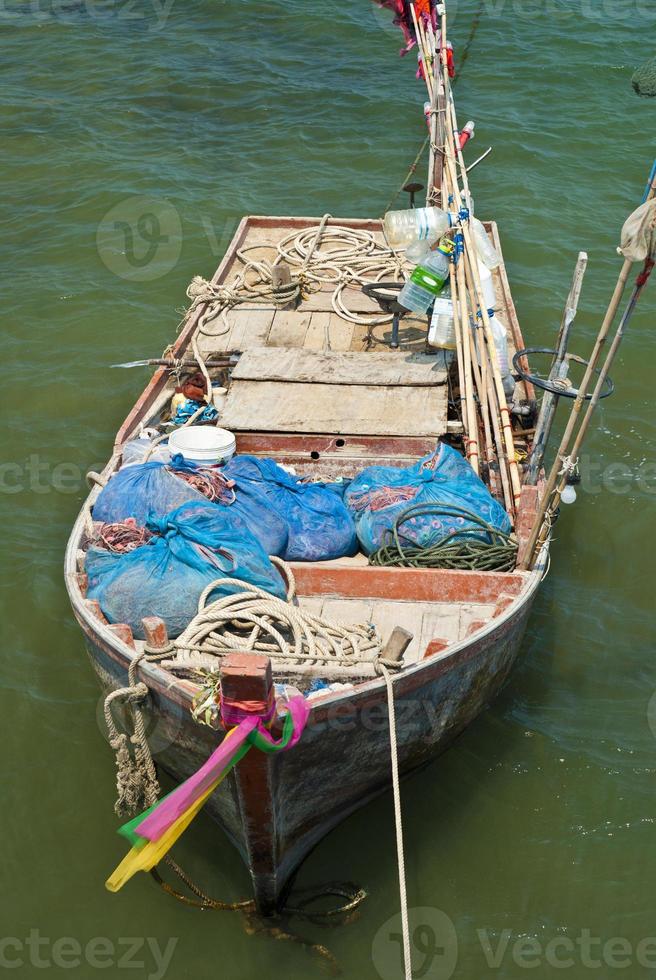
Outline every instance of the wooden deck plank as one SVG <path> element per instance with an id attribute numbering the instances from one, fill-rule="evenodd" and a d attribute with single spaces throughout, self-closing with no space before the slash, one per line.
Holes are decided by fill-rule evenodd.
<path id="1" fill-rule="evenodd" d="M 275 348 L 253 348 L 244 352 L 232 374 L 233 380 L 263 380 L 314 383 L 386 386 L 415 386 L 428 387 L 445 383 L 446 375 L 441 357 L 419 353 L 385 352 L 311 351 L 294 347 L 279 346 Z M 270 335 L 270 341 L 276 327 L 277 313 Z"/>
<path id="2" fill-rule="evenodd" d="M 355 313 L 361 313 L 373 315 L 380 314 L 380 308 L 377 303 L 373 301 L 358 289 L 348 288 L 343 291 L 343 300 L 347 309 Z M 303 300 L 298 308 L 303 312 L 327 312 L 334 313 L 332 297 L 335 288 L 328 288 L 308 294 Z"/>
<path id="3" fill-rule="evenodd" d="M 266 344 L 275 312 L 273 308 L 246 309 L 242 306 L 227 312 L 226 316 L 229 327 L 229 332 L 223 333 L 223 320 L 219 318 L 210 322 L 207 328 L 208 333 L 198 333 L 198 343 L 201 354 L 206 355 L 227 350 L 242 350 L 252 347 L 261 347 Z"/>
<path id="4" fill-rule="evenodd" d="M 296 311 L 278 310 L 274 314 L 267 342 L 270 347 L 295 348 L 302 348 L 310 321 L 310 315 Z"/>
<path id="5" fill-rule="evenodd" d="M 354 329 L 354 323 L 344 319 L 337 314 L 333 313 L 329 315 L 328 332 L 328 348 L 333 351 L 346 352 L 350 350 Z"/>
<path id="6" fill-rule="evenodd" d="M 310 323 L 305 338 L 304 347 L 309 350 L 315 350 L 322 351 L 327 349 L 327 340 L 331 314 L 327 312 L 315 312 L 310 315 Z"/>
<path id="7" fill-rule="evenodd" d="M 363 435 L 391 435 L 436 436 L 446 432 L 447 395 L 445 387 L 425 388 L 400 387 L 388 388 L 360 385 L 342 385 L 336 398 L 335 385 L 275 382 L 234 381 L 230 387 L 222 419 L 224 426 L 230 429 L 282 432 L 306 432 Z"/>

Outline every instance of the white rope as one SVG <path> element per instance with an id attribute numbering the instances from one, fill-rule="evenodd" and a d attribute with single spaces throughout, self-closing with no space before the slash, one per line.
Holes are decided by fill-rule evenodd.
<path id="1" fill-rule="evenodd" d="M 367 664 L 372 673 L 381 653 L 380 639 L 372 624 L 346 626 L 315 616 L 292 604 L 295 588 L 292 571 L 281 559 L 271 558 L 285 573 L 288 583 L 288 601 L 283 601 L 263 590 L 237 579 L 221 578 L 209 584 L 200 596 L 197 614 L 185 630 L 174 642 L 179 658 L 188 662 L 191 653 L 208 654 L 220 658 L 233 651 L 261 652 L 271 657 L 276 665 L 334 665 L 358 669 Z M 209 596 L 218 589 L 226 587 L 235 588 L 235 592 L 208 603 Z"/>
<path id="2" fill-rule="evenodd" d="M 393 683 L 391 675 L 385 666 L 381 664 L 380 669 L 386 683 L 389 720 L 392 781 L 394 805 L 397 857 L 403 945 L 404 973 L 405 980 L 412 980 L 412 970 L 407 901 L 403 836 L 398 759 Z"/>
<path id="3" fill-rule="evenodd" d="M 199 276 L 194 277 L 187 290 L 188 297 L 192 300 L 187 316 L 202 304 L 207 305 L 198 322 L 198 332 L 208 334 L 207 326 L 220 316 L 223 328 L 211 336 L 223 336 L 230 328 L 227 318 L 228 310 L 239 304 L 260 299 L 284 307 L 298 298 L 328 286 L 333 286 L 331 301 L 333 309 L 341 318 L 353 323 L 370 327 L 390 322 L 393 316 L 360 314 L 349 309 L 343 293 L 348 289 L 356 289 L 369 282 L 392 278 L 404 280 L 404 258 L 393 249 L 379 243 L 371 232 L 339 225 L 327 225 L 330 214 L 324 214 L 319 225 L 292 232 L 278 243 L 264 242 L 246 246 L 235 253 L 244 266 L 229 285 L 212 283 Z M 273 287 L 273 269 L 283 261 L 293 270 L 292 282 L 279 287 Z M 273 260 L 248 258 L 247 252 L 268 249 L 277 253 Z"/>

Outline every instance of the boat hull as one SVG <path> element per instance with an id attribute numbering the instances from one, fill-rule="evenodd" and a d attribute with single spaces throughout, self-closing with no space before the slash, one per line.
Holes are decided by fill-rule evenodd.
<path id="1" fill-rule="evenodd" d="M 329 697 L 314 704 L 302 739 L 291 752 L 268 755 L 251 752 L 210 798 L 205 807 L 238 849 L 251 874 L 253 890 L 260 911 L 268 915 L 276 910 L 296 870 L 315 845 L 345 817 L 391 786 L 389 728 L 385 685 L 376 680 L 340 697 Z M 501 690 L 517 658 L 539 580 L 536 575 L 521 597 L 505 615 L 443 656 L 435 656 L 398 676 L 394 683 L 399 765 L 404 775 L 434 760 Z M 190 696 L 183 686 L 163 683 L 164 673 L 155 668 L 147 681 L 150 693 L 146 707 L 151 745 L 157 762 L 177 783 L 187 778 L 201 765 L 223 737 L 223 733 L 197 724 L 190 715 Z M 91 628 L 83 615 L 78 617 L 92 663 L 105 692 L 127 685 L 127 658 Z"/>

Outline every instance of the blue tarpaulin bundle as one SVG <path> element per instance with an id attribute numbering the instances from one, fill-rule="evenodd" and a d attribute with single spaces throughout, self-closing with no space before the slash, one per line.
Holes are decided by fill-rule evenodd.
<path id="1" fill-rule="evenodd" d="M 142 526 L 162 519 L 185 502 L 207 503 L 205 496 L 183 479 L 179 474 L 197 474 L 203 469 L 185 460 L 178 454 L 169 462 L 149 462 L 126 466 L 113 476 L 98 496 L 93 508 L 93 520 L 110 523 L 121 522 L 131 516 Z M 284 556 L 289 535 L 286 520 L 272 509 L 266 497 L 253 491 L 250 486 L 234 486 L 234 501 L 227 505 L 211 503 L 216 508 L 229 510 L 241 519 L 257 538 L 268 555 Z"/>
<path id="2" fill-rule="evenodd" d="M 305 561 L 326 560 L 353 555 L 357 552 L 357 541 L 354 522 L 339 493 L 324 483 L 305 483 L 302 479 L 287 472 L 272 459 L 241 455 L 235 457 L 226 464 L 224 471 L 226 476 L 235 481 L 236 489 L 248 490 L 260 499 L 265 499 L 271 508 L 287 522 L 289 536 L 287 546 L 282 557 L 291 560 Z"/>
<path id="3" fill-rule="evenodd" d="M 165 517 L 149 521 L 148 527 L 158 535 L 146 544 L 126 554 L 117 555 L 94 547 L 87 552 L 86 571 L 89 577 L 88 598 L 97 599 L 109 622 L 128 624 L 136 637 L 143 638 L 142 618 L 146 616 L 158 616 L 164 619 L 170 637 L 179 636 L 196 613 L 200 594 L 211 581 L 224 577 L 235 578 L 259 587 L 281 599 L 286 599 L 285 583 L 256 538 L 233 510 L 203 500 L 184 504 Z M 210 599 L 236 591 L 234 587 L 222 587 Z"/>
<path id="4" fill-rule="evenodd" d="M 344 499 L 354 519 L 360 544 L 365 553 L 372 554 L 386 541 L 397 517 L 414 504 L 450 505 L 469 510 L 500 531 L 510 532 L 511 522 L 504 508 L 496 501 L 465 459 L 455 449 L 441 443 L 435 451 L 409 468 L 373 466 L 362 471 L 348 486 Z M 411 518 L 403 524 L 403 537 L 424 549 L 435 543 L 453 530 L 471 531 L 479 531 L 483 538 L 486 533 L 464 517 L 446 513 L 442 515 L 432 512 Z"/>

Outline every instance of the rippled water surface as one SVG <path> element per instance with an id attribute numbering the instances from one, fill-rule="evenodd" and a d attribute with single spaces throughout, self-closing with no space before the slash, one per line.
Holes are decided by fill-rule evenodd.
<path id="1" fill-rule="evenodd" d="M 249 213 L 380 215 L 399 184 L 423 137 L 422 93 L 409 60 L 396 58 L 401 38 L 369 0 L 178 2 L 5 1 L 2 5 L 0 120 L 3 136 L 1 236 L 3 336 L 3 655 L 0 678 L 4 799 L 0 967 L 23 961 L 19 976 L 43 976 L 45 969 L 82 977 L 124 975 L 127 936 L 176 939 L 167 977 L 321 977 L 325 965 L 299 945 L 247 934 L 239 916 L 187 909 L 165 896 L 143 874 L 115 897 L 102 884 L 124 850 L 115 829 L 113 760 L 98 723 L 99 694 L 62 587 L 62 549 L 84 494 L 81 475 L 107 457 L 114 433 L 146 380 L 142 371 L 110 371 L 114 361 L 157 355 L 174 335 L 189 278 L 212 273 L 241 215 Z M 403 788 L 409 902 L 414 915 L 417 978 L 522 978 L 531 963 L 534 976 L 649 976 L 656 965 L 654 882 L 656 876 L 654 652 L 654 314 L 656 294 L 650 293 L 636 316 L 615 369 L 618 395 L 604 405 L 588 444 L 582 493 L 559 525 L 552 570 L 535 607 L 520 663 L 501 697 L 445 756 Z M 578 249 L 588 249 L 590 265 L 575 333 L 577 351 L 587 353 L 617 274 L 620 223 L 640 198 L 654 152 L 655 105 L 637 99 L 629 85 L 633 69 L 653 55 L 655 12 L 643 2 L 459 0 L 452 32 L 461 51 L 477 10 L 482 15 L 457 92 L 461 115 L 477 120 L 476 150 L 495 149 L 472 177 L 479 215 L 498 219 L 523 332 L 534 345 L 553 341 Z M 349 977 L 400 978 L 395 916 L 398 907 L 392 802 L 386 796 L 350 819 L 316 850 L 301 874 L 305 884 L 350 877 L 371 893 L 358 920 L 339 930 L 304 926 L 303 934 L 330 947 Z M 229 844 L 201 817 L 179 849 L 181 859 L 213 895 L 236 899 L 249 893 L 247 875 Z M 139 198 L 155 199 L 169 243 L 148 263 L 129 265 L 106 232 L 109 222 L 133 215 Z M 53 946 L 67 936 L 81 944 L 105 936 L 110 951 L 93 961 Z M 159 975 L 148 945 L 133 954 L 134 975 Z"/>

